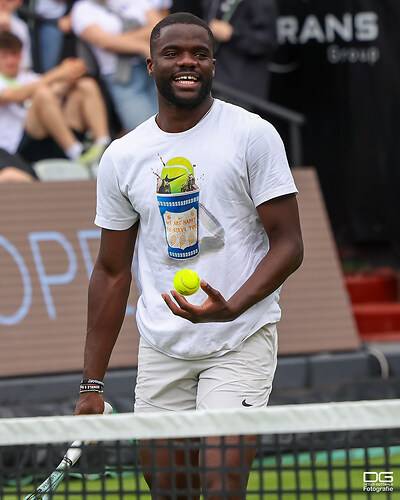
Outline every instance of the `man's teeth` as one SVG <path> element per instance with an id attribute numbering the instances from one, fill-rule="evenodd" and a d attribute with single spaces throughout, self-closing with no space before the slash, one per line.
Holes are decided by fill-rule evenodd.
<path id="1" fill-rule="evenodd" d="M 190 85 L 197 82 L 197 78 L 193 76 L 182 76 L 178 77 L 174 80 L 182 84 L 189 85 Z"/>

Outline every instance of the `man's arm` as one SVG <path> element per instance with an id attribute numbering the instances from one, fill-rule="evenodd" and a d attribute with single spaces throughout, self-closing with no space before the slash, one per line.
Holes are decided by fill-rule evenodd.
<path id="1" fill-rule="evenodd" d="M 101 49 L 117 53 L 134 54 L 140 54 L 147 55 L 148 51 L 150 33 L 144 28 L 139 28 L 134 31 L 129 31 L 119 34 L 112 34 L 105 31 L 98 25 L 93 24 L 85 29 L 79 37 L 86 42 L 95 45 Z"/>
<path id="2" fill-rule="evenodd" d="M 152 9 L 146 13 L 147 19 L 147 24 L 134 30 L 123 32 L 119 34 L 112 34 L 104 30 L 98 25 L 94 24 L 89 26 L 81 33 L 80 37 L 88 43 L 95 45 L 104 50 L 122 54 L 140 54 L 148 57 L 150 51 L 149 47 L 150 35 L 153 28 L 162 18 L 158 12 Z"/>
<path id="3" fill-rule="evenodd" d="M 84 353 L 84 361 L 83 378 L 103 380 L 113 348 L 117 339 L 124 319 L 131 282 L 131 266 L 139 221 L 129 229 L 121 231 L 102 230 L 99 254 L 90 279 L 88 297 L 88 320 L 86 341 Z M 88 392 L 80 395 L 75 413 L 103 413 L 103 399 L 101 394 L 94 392 Z"/>
<path id="4" fill-rule="evenodd" d="M 16 87 L 9 87 L 2 92 L 0 96 L 0 103 L 5 104 L 13 102 L 21 103 L 32 97 L 39 87 L 43 85 L 51 85 L 57 82 L 65 82 L 71 85 L 86 73 L 86 64 L 82 59 L 76 58 L 66 58 L 61 64 L 45 73 L 36 80 L 32 82 Z"/>
<path id="5" fill-rule="evenodd" d="M 303 246 L 296 195 L 286 195 L 266 202 L 257 207 L 260 218 L 268 235 L 270 244 L 270 250 L 257 266 L 254 272 L 232 297 L 227 300 L 216 290 L 203 280 L 201 282 L 201 287 L 209 296 L 201 306 L 192 305 L 182 296 L 172 289 L 171 293 L 178 305 L 176 305 L 168 294 L 162 294 L 166 303 L 173 313 L 194 323 L 209 322 L 223 322 L 233 320 L 274 291 L 300 266 L 303 256 Z"/>

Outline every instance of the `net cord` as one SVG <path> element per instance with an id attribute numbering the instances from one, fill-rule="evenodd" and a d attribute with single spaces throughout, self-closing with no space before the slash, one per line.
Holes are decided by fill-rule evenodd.
<path id="1" fill-rule="evenodd" d="M 400 428 L 400 399 L 385 400 L 273 406 L 264 408 L 209 410 L 192 410 L 180 412 L 123 413 L 110 415 L 48 416 L 42 417 L 0 418 L 0 445 L 63 443 L 76 440 L 89 441 L 101 440 L 108 441 L 131 439 L 150 439 L 262 434 L 278 434 L 291 433 Z"/>

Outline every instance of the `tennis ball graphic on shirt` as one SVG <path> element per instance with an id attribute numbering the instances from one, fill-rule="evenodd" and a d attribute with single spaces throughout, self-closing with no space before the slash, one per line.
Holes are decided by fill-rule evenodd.
<path id="1" fill-rule="evenodd" d="M 179 193 L 182 191 L 182 187 L 187 183 L 189 176 L 194 176 L 193 166 L 186 158 L 180 157 L 175 157 L 167 162 L 164 167 L 161 173 L 161 178 L 164 183 L 169 185 L 172 193 Z"/>

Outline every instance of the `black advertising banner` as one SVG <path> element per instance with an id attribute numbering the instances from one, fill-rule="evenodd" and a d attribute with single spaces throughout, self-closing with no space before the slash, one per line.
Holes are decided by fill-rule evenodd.
<path id="1" fill-rule="evenodd" d="M 400 46 L 400 0 L 279 0 L 280 15 L 277 27 L 279 46 L 271 69 L 273 73 L 270 100 L 306 114 L 307 122 L 304 128 L 304 164 L 316 166 L 337 241 L 350 242 L 385 241 L 397 245 L 400 240 Z"/>

